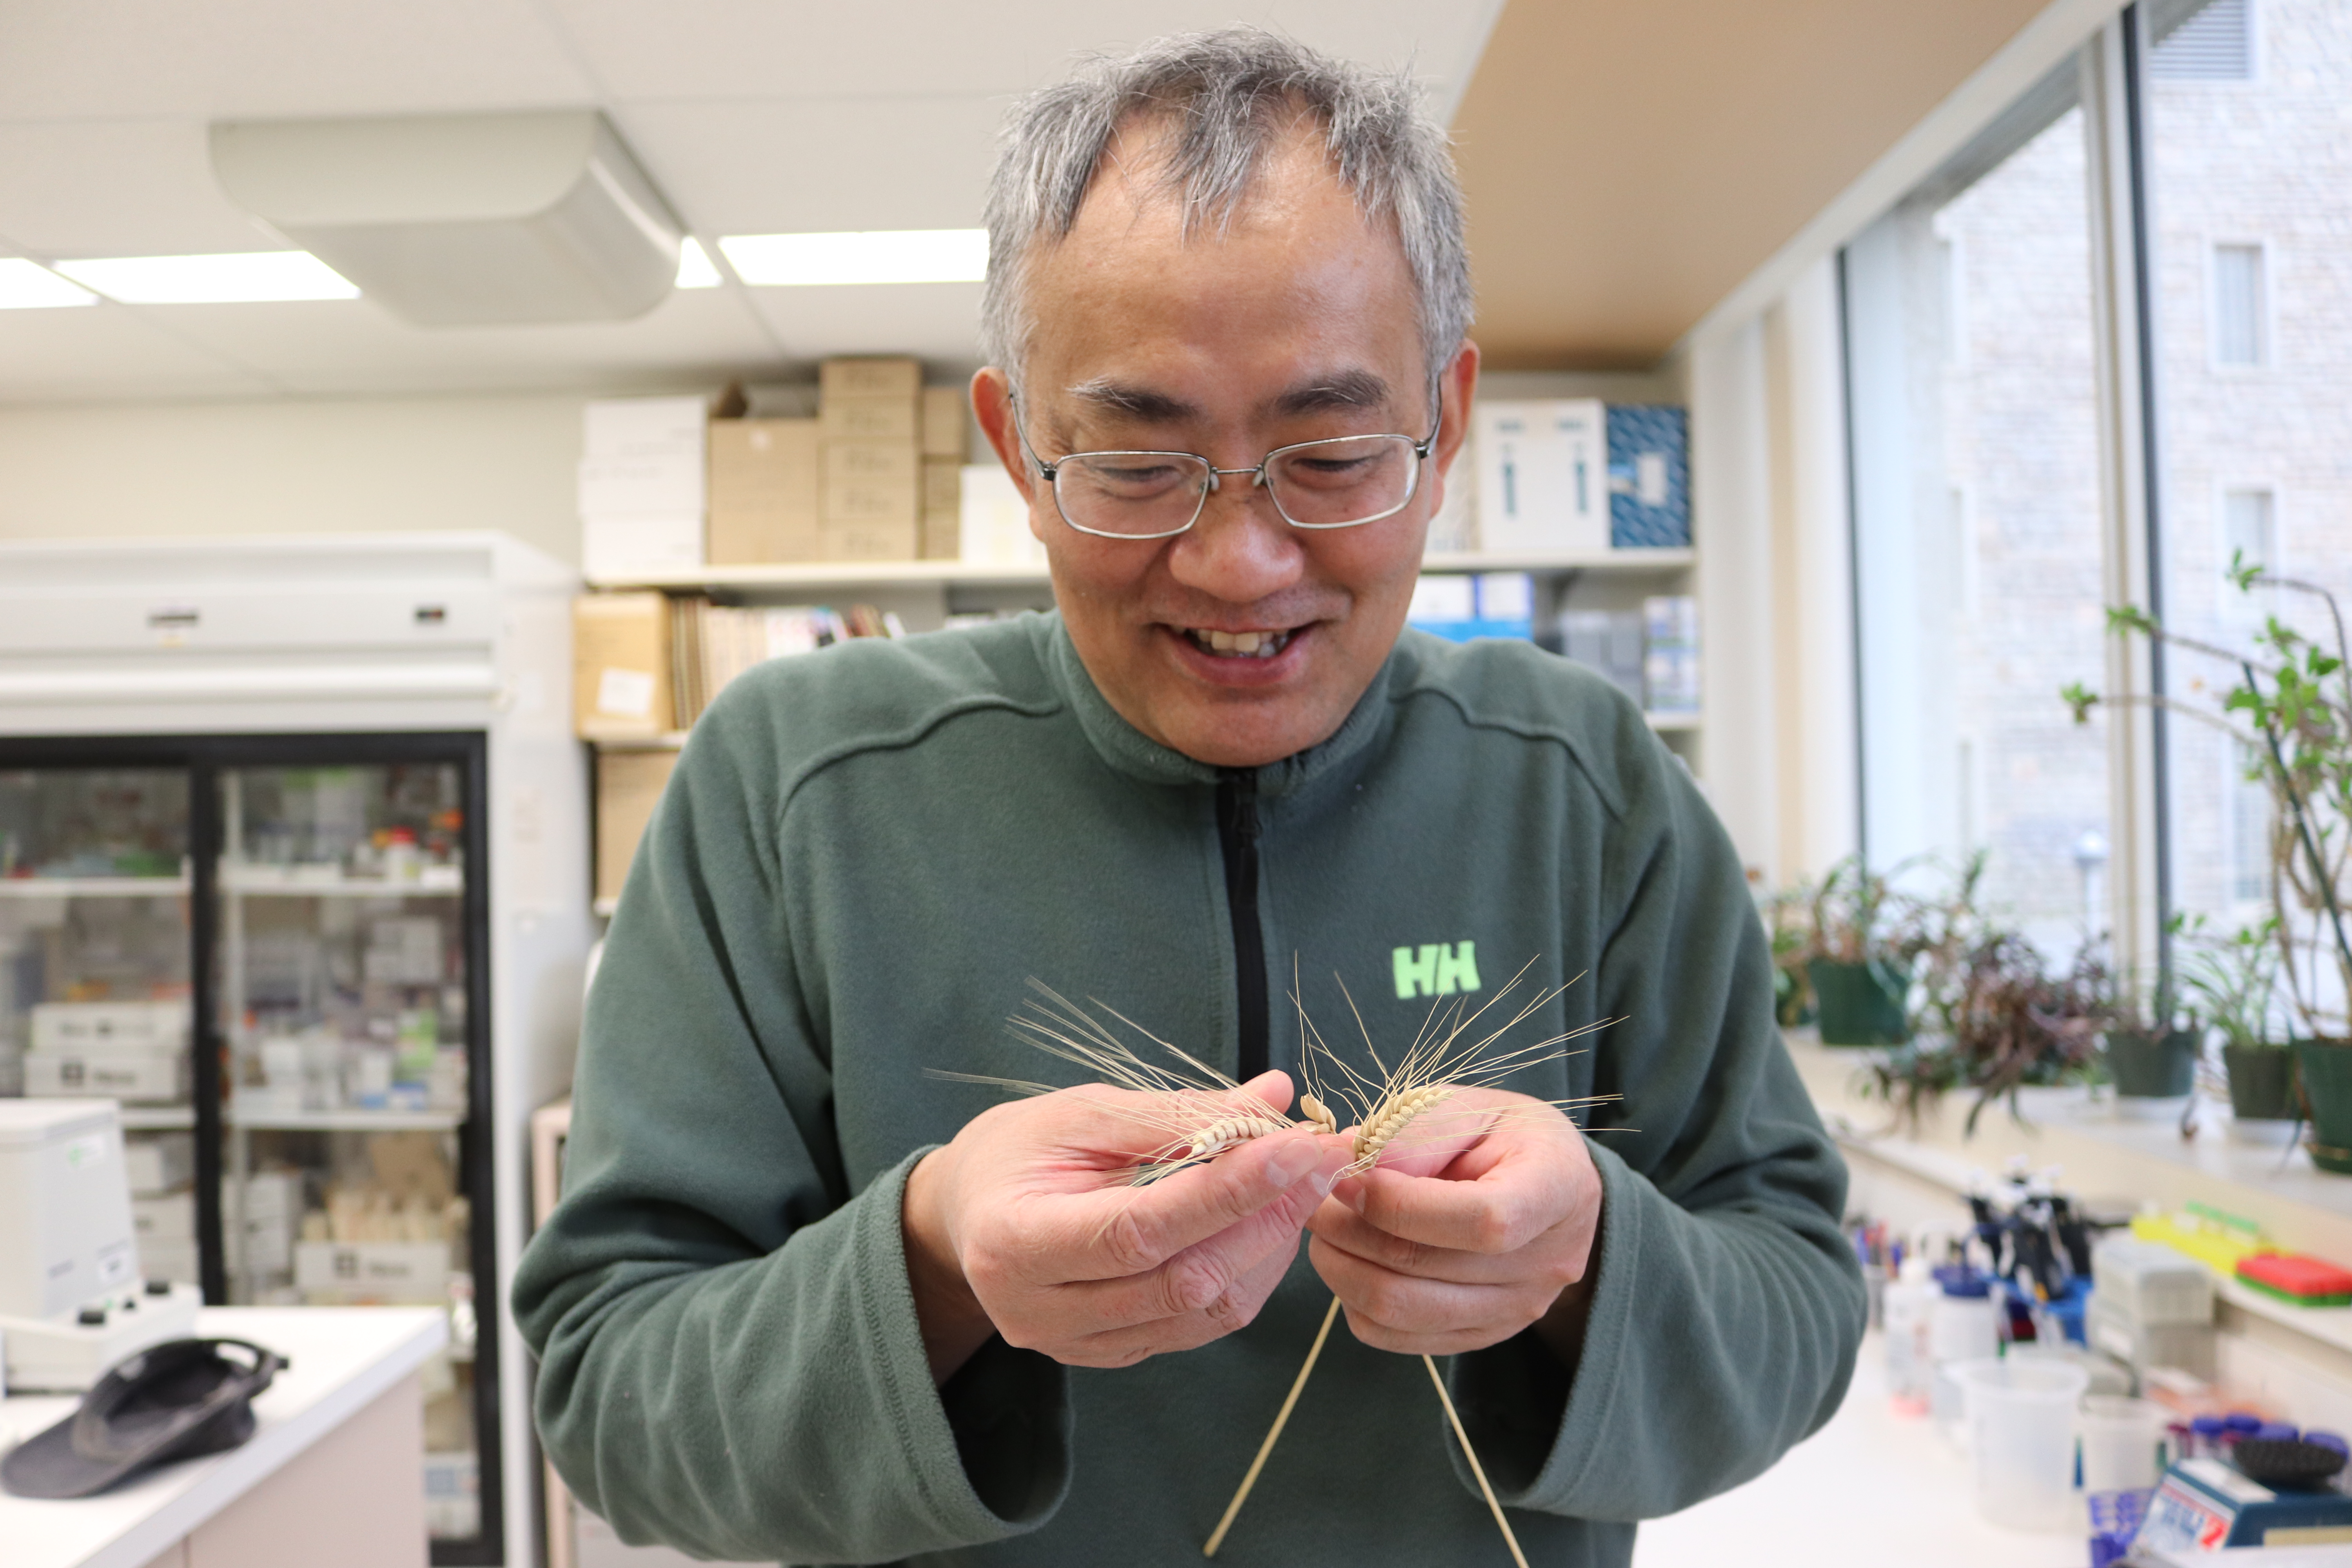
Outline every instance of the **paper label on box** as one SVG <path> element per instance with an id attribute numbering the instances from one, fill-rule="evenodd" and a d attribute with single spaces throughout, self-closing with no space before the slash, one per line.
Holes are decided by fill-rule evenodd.
<path id="1" fill-rule="evenodd" d="M 619 668 L 606 668 L 599 675 L 597 706 L 599 712 L 631 718 L 644 718 L 650 716 L 656 690 L 655 677 L 648 672 Z"/>

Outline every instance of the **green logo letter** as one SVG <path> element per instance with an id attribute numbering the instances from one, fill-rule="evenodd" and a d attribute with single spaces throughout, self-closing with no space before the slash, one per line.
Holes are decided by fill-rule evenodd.
<path id="1" fill-rule="evenodd" d="M 1396 993 L 1400 999 L 1435 994 L 1439 946 L 1425 943 L 1417 950 L 1408 945 L 1393 949 L 1392 961 Z"/>

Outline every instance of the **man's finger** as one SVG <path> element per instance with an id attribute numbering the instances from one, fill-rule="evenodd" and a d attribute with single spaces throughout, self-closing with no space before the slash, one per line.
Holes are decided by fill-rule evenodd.
<path id="1" fill-rule="evenodd" d="M 1151 1271 L 1186 1249 L 1234 1226 L 1286 1196 L 1300 1204 L 1286 1223 L 1295 1231 L 1349 1157 L 1341 1142 L 1303 1130 L 1264 1136 L 1148 1185 L 1114 1187 L 1054 1198 L 1052 1231 L 1040 1249 L 1066 1280 L 1115 1279 Z"/>
<path id="2" fill-rule="evenodd" d="M 1082 1365 L 1128 1365 L 1145 1356 L 1196 1349 L 1251 1323 L 1288 1272 L 1296 1247 L 1275 1248 L 1253 1266 L 1219 1298 L 1203 1308 L 1181 1315 L 1084 1333 L 1071 1343 L 1069 1360 Z"/>
<path id="3" fill-rule="evenodd" d="M 1524 1277 L 1526 1266 L 1512 1254 L 1500 1255 L 1469 1251 L 1416 1242 L 1381 1228 L 1337 1200 L 1337 1195 L 1316 1209 L 1307 1227 L 1317 1239 L 1329 1247 L 1376 1266 L 1403 1274 L 1467 1285 L 1505 1284 Z"/>
<path id="4" fill-rule="evenodd" d="M 1401 1238 L 1431 1247 L 1486 1254 L 1511 1253 L 1569 1215 L 1578 1194 L 1580 1171 L 1588 1176 L 1596 1201 L 1599 1179 L 1580 1144 L 1548 1144 L 1513 1151 L 1473 1181 L 1451 1181 L 1411 1176 L 1377 1167 L 1357 1182 L 1350 1205 L 1369 1223 Z"/>

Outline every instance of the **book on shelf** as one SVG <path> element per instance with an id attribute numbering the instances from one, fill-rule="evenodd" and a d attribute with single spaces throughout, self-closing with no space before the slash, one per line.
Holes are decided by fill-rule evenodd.
<path id="1" fill-rule="evenodd" d="M 905 636 L 898 616 L 866 605 L 726 606 L 699 595 L 680 595 L 674 600 L 670 619 L 672 703 L 678 729 L 688 729 L 728 685 L 753 667 L 777 658 L 803 654 L 855 637 Z"/>

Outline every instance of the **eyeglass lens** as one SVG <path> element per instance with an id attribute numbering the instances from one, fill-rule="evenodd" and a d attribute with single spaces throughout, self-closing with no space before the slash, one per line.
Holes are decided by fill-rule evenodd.
<path id="1" fill-rule="evenodd" d="M 1405 437 L 1381 435 L 1314 442 L 1285 451 L 1268 460 L 1266 485 L 1283 516 L 1294 525 L 1331 528 L 1372 520 L 1401 508 L 1411 497 L 1417 470 L 1414 443 Z M 1186 527 L 1199 511 L 1211 478 L 1210 465 L 1203 458 L 1178 454 L 1075 454 L 1057 464 L 1056 500 L 1066 520 L 1081 528 L 1099 532 L 1140 537 L 1175 532 Z"/>

